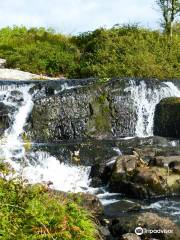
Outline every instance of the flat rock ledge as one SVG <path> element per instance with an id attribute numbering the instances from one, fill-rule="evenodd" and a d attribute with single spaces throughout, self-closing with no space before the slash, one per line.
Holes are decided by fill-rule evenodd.
<path id="1" fill-rule="evenodd" d="M 42 80 L 57 80 L 60 78 L 53 78 L 46 76 L 34 74 L 27 72 L 21 71 L 16 69 L 0 68 L 0 80 L 37 80 L 41 79 Z"/>

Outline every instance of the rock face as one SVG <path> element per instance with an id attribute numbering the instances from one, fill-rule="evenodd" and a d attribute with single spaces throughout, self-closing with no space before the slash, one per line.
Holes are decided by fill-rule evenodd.
<path id="1" fill-rule="evenodd" d="M 12 112 L 12 108 L 8 106 L 1 102 L 0 103 L 0 137 L 9 126 L 10 120 L 9 115 L 8 115 L 11 110 Z"/>
<path id="2" fill-rule="evenodd" d="M 180 98 L 170 97 L 172 98 L 168 98 L 161 100 L 161 101 L 156 107 L 154 121 L 154 134 L 157 135 L 165 137 L 170 137 L 179 138 L 180 136 Z"/>
<path id="3" fill-rule="evenodd" d="M 58 94 L 46 97 L 36 100 L 34 106 L 30 120 L 29 129 L 31 137 L 37 141 L 50 141 L 75 139 L 94 138 L 100 139 L 109 138 L 114 136 L 118 137 L 133 136 L 135 131 L 135 125 L 133 119 L 136 120 L 136 114 L 134 109 L 133 111 L 133 104 L 129 97 L 129 93 L 124 93 L 125 84 L 124 81 L 119 80 L 115 80 L 104 84 L 95 84 L 67 90 Z"/>

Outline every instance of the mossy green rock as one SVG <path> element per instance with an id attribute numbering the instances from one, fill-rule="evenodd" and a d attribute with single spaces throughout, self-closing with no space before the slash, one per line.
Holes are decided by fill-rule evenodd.
<path id="1" fill-rule="evenodd" d="M 179 138 L 180 136 L 180 98 L 170 97 L 172 98 L 166 98 L 160 101 L 160 102 L 156 107 L 154 121 L 154 134 L 157 135 L 165 137 L 170 137 Z"/>

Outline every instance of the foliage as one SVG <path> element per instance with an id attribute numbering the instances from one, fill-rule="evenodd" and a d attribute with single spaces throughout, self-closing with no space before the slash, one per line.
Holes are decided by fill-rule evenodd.
<path id="1" fill-rule="evenodd" d="M 176 17 L 180 15 L 180 0 L 156 0 L 156 2 L 161 12 L 162 16 L 162 24 L 161 24 L 166 34 L 171 36 L 172 38 L 172 32 L 173 28 L 172 28 L 174 20 L 176 19 Z"/>
<path id="2" fill-rule="evenodd" d="M 110 29 L 101 28 L 91 32 L 86 32 L 76 36 L 65 36 L 43 28 L 34 28 L 28 29 L 24 27 L 4 28 L 0 30 L 0 58 L 7 58 L 7 67 L 16 68 L 38 74 L 45 74 L 51 76 L 63 76 L 71 78 L 97 77 L 103 80 L 113 77 L 136 77 L 157 78 L 161 79 L 168 78 L 180 78 L 180 45 L 179 22 L 175 22 L 173 26 L 174 36 L 170 39 L 164 34 L 159 31 L 154 31 L 149 29 L 145 29 L 136 25 L 128 25 L 122 26 L 116 25 Z"/>
<path id="3" fill-rule="evenodd" d="M 152 77 L 161 79 L 168 78 L 180 78 L 180 35 L 177 34 L 169 41 L 165 35 L 157 31 L 152 31 L 141 28 L 135 25 L 120 27 L 122 26 L 116 26 L 111 29 L 98 29 L 93 32 L 84 33 L 74 38 L 74 40 L 79 48 L 80 48 L 81 54 L 78 76 L 83 77 L 91 76 L 108 77 L 120 76 L 121 77 L 141 77 L 152 78 Z"/>
<path id="4" fill-rule="evenodd" d="M 95 236 L 96 232 L 94 224 L 91 219 L 89 214 L 76 203 L 71 200 L 67 196 L 63 196 L 63 194 L 56 194 L 52 191 L 48 190 L 47 187 L 38 184 L 34 185 L 30 185 L 26 182 L 19 178 L 13 178 L 12 170 L 8 164 L 0 163 L 0 218 L 1 218 L 0 225 L 0 239 L 7 240 L 30 240 L 47 239 L 66 240 L 70 239 L 77 240 L 96 240 Z"/>
<path id="5" fill-rule="evenodd" d="M 76 58 L 78 58 L 78 50 L 75 45 L 71 44 L 70 37 L 55 33 L 51 30 L 46 30 L 43 28 L 34 28 L 28 29 L 24 27 L 17 27 L 11 28 L 7 27 L 0 30 L 0 57 L 7 59 L 7 66 L 13 68 L 18 68 L 22 70 L 27 71 L 34 73 L 41 74 L 46 74 L 50 76 L 59 76 L 63 75 L 68 76 L 69 73 L 73 71 L 76 62 Z"/>

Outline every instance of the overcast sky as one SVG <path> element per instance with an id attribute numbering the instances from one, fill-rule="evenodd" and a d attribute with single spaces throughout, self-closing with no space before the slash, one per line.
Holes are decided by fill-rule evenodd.
<path id="1" fill-rule="evenodd" d="M 159 19 L 158 13 L 154 10 L 155 6 L 154 0 L 0 0 L 0 27 L 16 25 L 24 25 L 28 27 L 35 26 L 54 27 L 58 32 L 74 34 L 81 32 L 92 30 L 98 27 L 111 27 L 115 24 L 120 23 L 120 24 L 125 23 L 140 22 L 144 26 L 153 28 L 157 28 Z"/>

